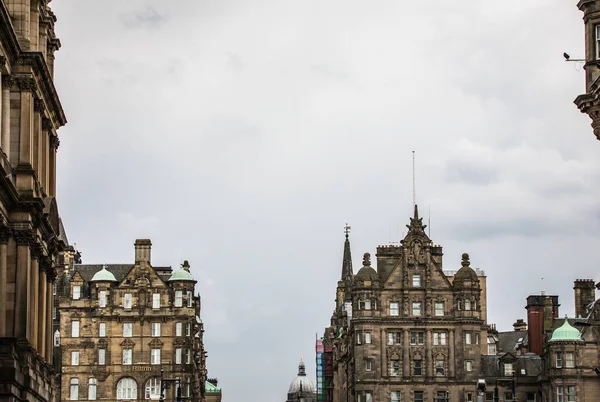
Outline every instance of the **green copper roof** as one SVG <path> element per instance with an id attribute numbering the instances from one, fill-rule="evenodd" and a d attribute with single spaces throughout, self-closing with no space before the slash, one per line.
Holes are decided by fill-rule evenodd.
<path id="1" fill-rule="evenodd" d="M 117 282 L 117 281 L 113 273 L 112 273 L 106 269 L 106 265 L 104 265 L 102 269 L 94 274 L 94 275 L 91 280 L 91 282 L 106 281 L 113 282 Z"/>
<path id="2" fill-rule="evenodd" d="M 217 393 L 221 392 L 221 388 L 218 387 L 208 381 L 205 381 L 205 391 L 208 393 Z"/>
<path id="3" fill-rule="evenodd" d="M 168 281 L 194 281 L 194 280 L 190 272 L 182 268 L 180 268 L 172 274 Z"/>
<path id="4" fill-rule="evenodd" d="M 570 325 L 566 316 L 564 322 L 562 326 L 554 330 L 551 338 L 549 342 L 556 341 L 582 341 L 579 331 Z"/>

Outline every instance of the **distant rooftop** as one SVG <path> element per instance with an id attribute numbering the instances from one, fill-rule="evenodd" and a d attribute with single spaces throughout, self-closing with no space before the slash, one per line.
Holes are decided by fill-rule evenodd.
<path id="1" fill-rule="evenodd" d="M 486 277 L 486 275 L 485 271 L 479 268 L 473 268 L 477 275 L 477 276 L 482 277 Z M 459 270 L 443 270 L 444 274 L 451 277 L 455 276 L 458 271 Z"/>

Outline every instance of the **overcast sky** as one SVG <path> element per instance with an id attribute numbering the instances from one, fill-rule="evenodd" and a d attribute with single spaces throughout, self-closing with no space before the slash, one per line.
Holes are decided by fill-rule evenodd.
<path id="1" fill-rule="evenodd" d="M 349 222 L 355 272 L 360 268 L 363 253 L 402 237 L 412 212 L 411 151 L 416 150 L 417 201 L 427 220 L 431 208 L 431 238 L 444 247 L 444 269 L 458 269 L 462 252 L 470 252 L 472 265 L 488 273 L 488 321 L 507 331 L 517 318 L 525 318 L 525 297 L 543 290 L 560 296 L 561 314 L 573 314 L 572 284 L 575 278 L 600 279 L 596 253 L 600 238 L 600 144 L 593 135 L 589 120 L 571 101 L 585 89 L 581 64 L 564 62 L 563 51 L 578 59 L 583 55 L 583 22 L 575 0 L 447 0 L 429 1 L 285 0 L 109 1 L 52 1 L 62 47 L 56 55 L 56 85 L 69 121 L 60 131 L 58 201 L 69 239 L 83 252 L 83 263 L 132 263 L 135 238 L 152 238 L 154 265 L 176 265 L 188 258 L 202 295 L 209 377 L 218 377 L 226 401 L 283 402 L 302 354 L 314 379 L 314 338 L 329 322 L 341 269 L 344 224 Z"/>

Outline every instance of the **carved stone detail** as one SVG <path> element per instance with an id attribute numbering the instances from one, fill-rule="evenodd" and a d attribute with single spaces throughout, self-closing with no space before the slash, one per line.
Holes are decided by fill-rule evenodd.
<path id="1" fill-rule="evenodd" d="M 10 75 L 3 75 L 2 78 L 2 84 L 4 89 L 8 88 L 9 89 L 14 85 L 15 81 L 15 77 Z"/>
<path id="2" fill-rule="evenodd" d="M 51 148 L 58 149 L 60 142 L 58 136 L 51 136 L 50 139 L 50 144 Z"/>
<path id="3" fill-rule="evenodd" d="M 158 338 L 154 338 L 150 343 L 149 341 L 149 346 L 153 347 L 154 348 L 159 348 L 163 346 L 163 342 Z"/>
<path id="4" fill-rule="evenodd" d="M 33 234 L 31 230 L 13 230 L 13 235 L 18 245 L 29 245 L 33 244 L 34 240 L 34 238 Z"/>
<path id="5" fill-rule="evenodd" d="M 0 227 L 0 244 L 7 244 L 11 236 L 11 229 L 7 227 Z"/>
<path id="6" fill-rule="evenodd" d="M 34 111 L 41 113 L 45 110 L 45 105 L 43 100 L 41 99 L 35 99 L 34 102 Z"/>
<path id="7" fill-rule="evenodd" d="M 45 130 L 50 130 L 53 128 L 52 121 L 48 118 L 43 117 L 42 120 L 42 129 Z"/>
<path id="8" fill-rule="evenodd" d="M 36 88 L 36 84 L 35 79 L 34 79 L 30 77 L 18 77 L 16 80 L 18 86 L 21 91 L 34 92 Z"/>
<path id="9" fill-rule="evenodd" d="M 131 339 L 125 339 L 124 341 L 119 344 L 124 348 L 132 348 L 136 345 L 135 344 Z"/>

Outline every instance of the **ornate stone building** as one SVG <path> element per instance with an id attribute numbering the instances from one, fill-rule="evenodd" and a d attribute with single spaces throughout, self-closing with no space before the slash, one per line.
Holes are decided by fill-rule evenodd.
<path id="1" fill-rule="evenodd" d="M 189 264 L 186 260 L 181 268 L 173 272 L 171 267 L 152 267 L 151 262 L 151 241 L 139 238 L 135 243 L 135 264 L 103 265 L 76 264 L 60 276 L 57 290 L 59 301 L 58 319 L 59 323 L 54 342 L 57 358 L 57 368 L 60 372 L 60 391 L 62 400 L 134 400 L 159 399 L 161 395 L 161 384 L 167 385 L 169 380 L 177 380 L 177 386 L 172 386 L 165 391 L 165 400 L 174 400 L 179 386 L 183 400 L 219 402 L 222 394 L 216 380 L 207 383 L 206 356 L 203 343 L 204 328 L 200 318 L 201 300 L 194 292 L 197 281 L 191 276 Z"/>
<path id="2" fill-rule="evenodd" d="M 55 16 L 48 5 L 49 0 L 0 0 L 0 240 L 0 400 L 56 401 L 52 386 L 54 375 L 52 364 L 52 315 L 53 307 L 52 286 L 57 265 L 70 258 L 68 244 L 58 211 L 56 199 L 56 154 L 59 143 L 57 130 L 67 122 L 53 82 L 54 53 L 61 45 L 54 32 Z"/>
<path id="3" fill-rule="evenodd" d="M 298 369 L 298 374 L 290 384 L 286 402 L 317 402 L 317 396 L 314 383 L 306 376 L 306 371 L 304 362 L 301 359 Z"/>

